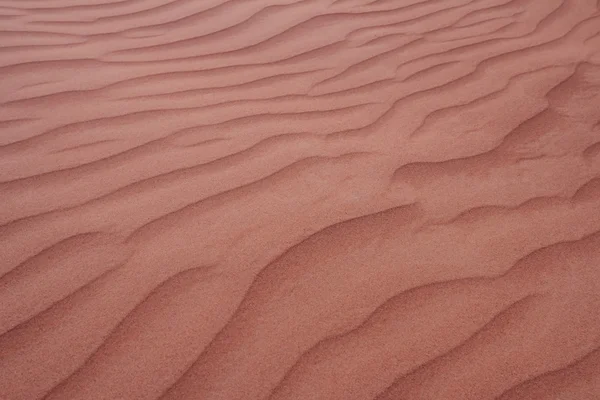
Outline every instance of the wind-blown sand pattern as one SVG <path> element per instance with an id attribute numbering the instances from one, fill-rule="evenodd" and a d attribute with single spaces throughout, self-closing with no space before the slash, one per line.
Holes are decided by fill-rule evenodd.
<path id="1" fill-rule="evenodd" d="M 0 399 L 76 399 L 363 400 L 600 399 L 600 0 L 0 0 Z"/>

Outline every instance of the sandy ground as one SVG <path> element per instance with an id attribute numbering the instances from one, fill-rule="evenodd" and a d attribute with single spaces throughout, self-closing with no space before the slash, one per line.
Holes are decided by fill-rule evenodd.
<path id="1" fill-rule="evenodd" d="M 0 399 L 49 399 L 372 400 L 600 399 L 600 0 L 0 0 Z"/>

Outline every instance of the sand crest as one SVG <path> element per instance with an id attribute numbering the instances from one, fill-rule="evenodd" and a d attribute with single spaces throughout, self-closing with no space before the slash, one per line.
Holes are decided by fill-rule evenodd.
<path id="1" fill-rule="evenodd" d="M 600 0 L 0 0 L 0 399 L 155 400 L 397 400 L 600 400 Z"/>

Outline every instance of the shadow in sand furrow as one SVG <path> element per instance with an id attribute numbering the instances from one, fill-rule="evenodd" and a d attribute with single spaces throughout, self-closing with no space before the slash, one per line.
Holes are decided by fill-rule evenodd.
<path id="1" fill-rule="evenodd" d="M 498 399 L 503 400 L 529 399 L 534 398 L 542 400 L 555 398 L 557 395 L 568 398 L 587 399 L 592 400 L 597 394 L 598 371 L 600 370 L 600 349 L 597 347 L 584 356 L 570 364 L 555 370 L 546 372 L 519 384 L 503 393 Z"/>

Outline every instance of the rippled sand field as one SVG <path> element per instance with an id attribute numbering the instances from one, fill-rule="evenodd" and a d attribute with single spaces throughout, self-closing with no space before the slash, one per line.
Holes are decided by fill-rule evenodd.
<path id="1" fill-rule="evenodd" d="M 211 400 L 600 400 L 600 0 L 0 0 L 0 399 Z"/>

